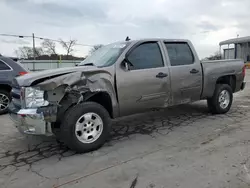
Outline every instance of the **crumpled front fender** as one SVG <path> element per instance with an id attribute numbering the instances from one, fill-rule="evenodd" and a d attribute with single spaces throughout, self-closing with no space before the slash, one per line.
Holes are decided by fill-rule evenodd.
<path id="1" fill-rule="evenodd" d="M 55 117 L 59 114 L 57 109 L 63 108 L 66 102 L 62 103 L 61 102 L 63 98 L 65 101 L 65 96 L 73 98 L 69 102 L 71 103 L 66 105 L 70 106 L 73 102 L 76 104 L 82 102 L 88 98 L 92 95 L 99 92 L 104 92 L 108 93 L 111 99 L 112 103 L 113 112 L 115 113 L 114 116 L 118 116 L 118 105 L 115 91 L 113 83 L 114 83 L 113 79 L 114 79 L 111 75 L 104 71 L 99 71 L 95 72 L 85 73 L 81 72 L 77 72 L 61 75 L 54 78 L 48 79 L 34 86 L 37 87 L 41 90 L 45 91 L 46 95 L 45 99 L 50 102 L 50 106 L 46 107 L 42 107 L 38 109 L 43 112 L 48 122 L 55 122 L 57 118 Z"/>

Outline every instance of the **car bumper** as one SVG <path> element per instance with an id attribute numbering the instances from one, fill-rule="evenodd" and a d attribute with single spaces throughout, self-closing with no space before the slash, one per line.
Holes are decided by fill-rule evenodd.
<path id="1" fill-rule="evenodd" d="M 44 121 L 44 117 L 42 113 L 37 113 L 37 109 L 15 109 L 13 105 L 11 104 L 10 103 L 9 110 L 9 115 L 14 125 L 21 133 L 33 135 L 44 135 L 48 136 L 52 135 L 51 126 L 52 125 L 48 122 Z"/>
<path id="2" fill-rule="evenodd" d="M 241 90 L 244 90 L 246 86 L 246 82 L 243 82 L 241 86 Z"/>

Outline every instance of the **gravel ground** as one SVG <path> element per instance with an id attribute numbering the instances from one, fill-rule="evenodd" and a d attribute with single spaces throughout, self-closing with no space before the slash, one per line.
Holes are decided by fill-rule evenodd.
<path id="1" fill-rule="evenodd" d="M 0 116 L 1 127 L 0 138 L 0 187 L 17 188 L 37 187 L 84 188 L 173 188 L 177 187 L 186 188 L 206 188 L 213 187 L 220 188 L 224 187 L 241 188 L 250 187 L 250 128 L 249 124 L 250 114 L 250 85 L 242 92 L 235 94 L 232 108 L 227 115 L 212 115 L 208 112 L 205 101 L 180 106 L 164 110 L 123 118 L 114 123 L 110 141 L 103 147 L 95 152 L 83 154 L 76 154 L 68 149 L 53 138 L 26 136 L 21 135 L 12 125 L 11 121 L 7 115 Z M 246 81 L 250 83 L 250 71 L 247 71 Z"/>

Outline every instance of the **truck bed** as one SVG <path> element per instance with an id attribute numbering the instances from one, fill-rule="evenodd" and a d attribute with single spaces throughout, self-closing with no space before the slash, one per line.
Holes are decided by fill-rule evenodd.
<path id="1" fill-rule="evenodd" d="M 235 79 L 235 88 L 234 92 L 235 92 L 239 91 L 242 83 L 244 79 L 244 75 L 242 73 L 244 65 L 244 61 L 243 60 L 233 59 L 230 59 L 226 60 L 219 60 L 205 61 L 201 61 L 201 64 L 203 72 L 203 90 L 201 96 L 202 99 L 204 99 L 212 96 L 218 79 L 224 76 L 232 76 L 233 79 Z"/>

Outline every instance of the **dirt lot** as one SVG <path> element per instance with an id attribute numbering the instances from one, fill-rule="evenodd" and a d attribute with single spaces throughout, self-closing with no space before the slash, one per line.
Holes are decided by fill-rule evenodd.
<path id="1" fill-rule="evenodd" d="M 138 115 L 122 119 L 118 122 L 114 122 L 113 131 L 109 142 L 102 148 L 92 153 L 82 154 L 76 154 L 57 142 L 52 138 L 25 136 L 21 135 L 12 125 L 8 115 L 0 116 L 1 129 L 0 134 L 0 187 L 17 188 L 54 187 L 67 188 L 65 187 L 78 188 L 171 188 L 177 187 L 186 188 L 206 188 L 213 187 L 220 188 L 224 187 L 241 188 L 250 187 L 250 114 L 250 85 L 244 91 L 236 94 L 231 111 L 227 115 L 209 115 L 205 101 L 173 108 L 167 110 Z M 250 71 L 248 71 L 246 81 L 250 83 Z"/>

